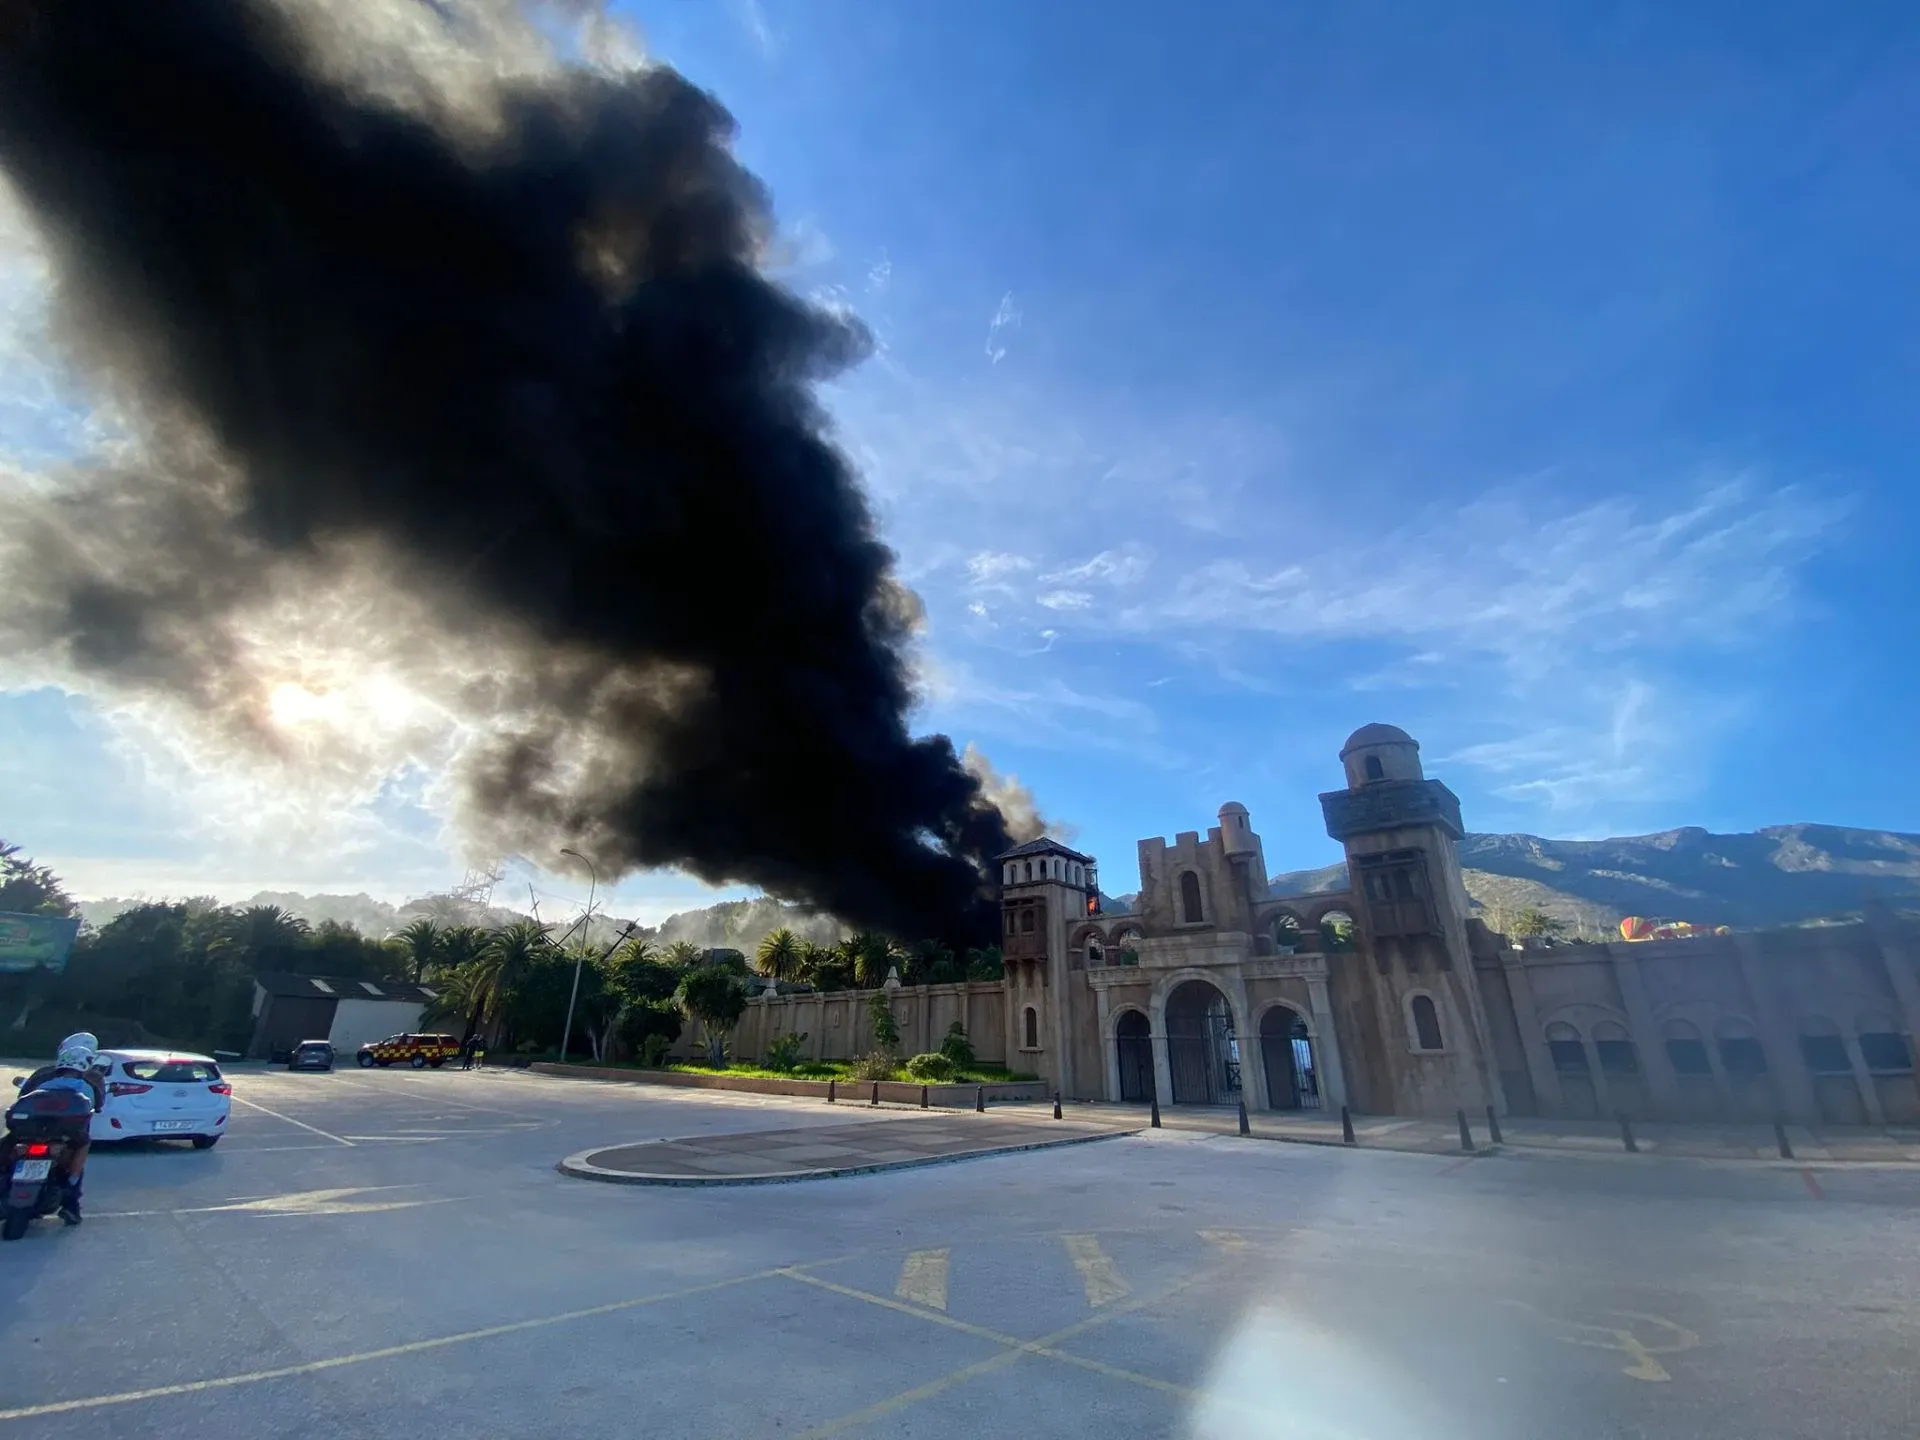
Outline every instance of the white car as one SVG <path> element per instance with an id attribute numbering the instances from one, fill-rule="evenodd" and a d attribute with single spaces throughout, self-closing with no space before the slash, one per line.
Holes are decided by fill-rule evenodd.
<path id="1" fill-rule="evenodd" d="M 211 1057 L 170 1050 L 123 1049 L 99 1051 L 107 1102 L 92 1120 L 90 1135 L 95 1142 L 134 1139 L 189 1139 L 199 1150 L 213 1147 L 225 1132 L 230 1115 L 232 1087 Z"/>

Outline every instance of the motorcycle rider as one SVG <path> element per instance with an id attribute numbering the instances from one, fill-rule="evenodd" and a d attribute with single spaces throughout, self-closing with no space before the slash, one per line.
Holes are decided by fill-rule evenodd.
<path id="1" fill-rule="evenodd" d="M 90 1033 L 80 1032 L 68 1037 L 60 1043 L 54 1063 L 36 1070 L 19 1088 L 22 1095 L 45 1089 L 71 1089 L 87 1095 L 96 1113 L 104 1107 L 105 1089 L 98 1066 L 98 1039 Z M 83 1175 L 90 1146 L 90 1134 L 83 1131 L 74 1141 L 67 1164 L 59 1213 L 69 1225 L 80 1224 Z"/>

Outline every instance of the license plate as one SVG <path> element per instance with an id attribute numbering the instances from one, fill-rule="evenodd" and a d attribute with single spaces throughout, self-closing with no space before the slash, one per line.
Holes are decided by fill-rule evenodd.
<path id="1" fill-rule="evenodd" d="M 167 1132 L 185 1130 L 191 1128 L 192 1122 L 184 1121 L 155 1121 L 152 1126 L 154 1132 Z"/>
<path id="2" fill-rule="evenodd" d="M 14 1181 L 44 1181 L 50 1173 L 51 1161 L 47 1159 L 29 1159 L 16 1162 L 12 1177 Z"/>

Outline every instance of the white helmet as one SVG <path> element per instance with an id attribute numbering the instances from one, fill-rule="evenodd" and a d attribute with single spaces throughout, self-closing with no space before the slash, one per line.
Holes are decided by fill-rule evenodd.
<path id="1" fill-rule="evenodd" d="M 87 1032 L 79 1032 L 68 1037 L 61 1042 L 56 1055 L 56 1065 L 82 1071 L 89 1069 L 95 1061 L 99 1046 L 97 1036 Z"/>

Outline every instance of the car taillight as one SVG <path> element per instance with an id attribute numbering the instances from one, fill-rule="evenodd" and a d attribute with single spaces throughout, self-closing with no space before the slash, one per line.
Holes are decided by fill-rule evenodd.
<path id="1" fill-rule="evenodd" d="M 232 1092 L 232 1087 L 229 1083 L 220 1082 L 209 1084 L 208 1089 L 210 1093 L 226 1096 L 230 1096 Z"/>
<path id="2" fill-rule="evenodd" d="M 31 1143 L 26 1146 L 25 1153 L 28 1157 L 44 1157 L 50 1154 L 51 1146 L 46 1143 Z"/>
<path id="3" fill-rule="evenodd" d="M 108 1087 L 110 1096 L 118 1096 L 135 1095 L 148 1092 L 153 1089 L 152 1085 L 143 1083 L 113 1082 Z"/>

